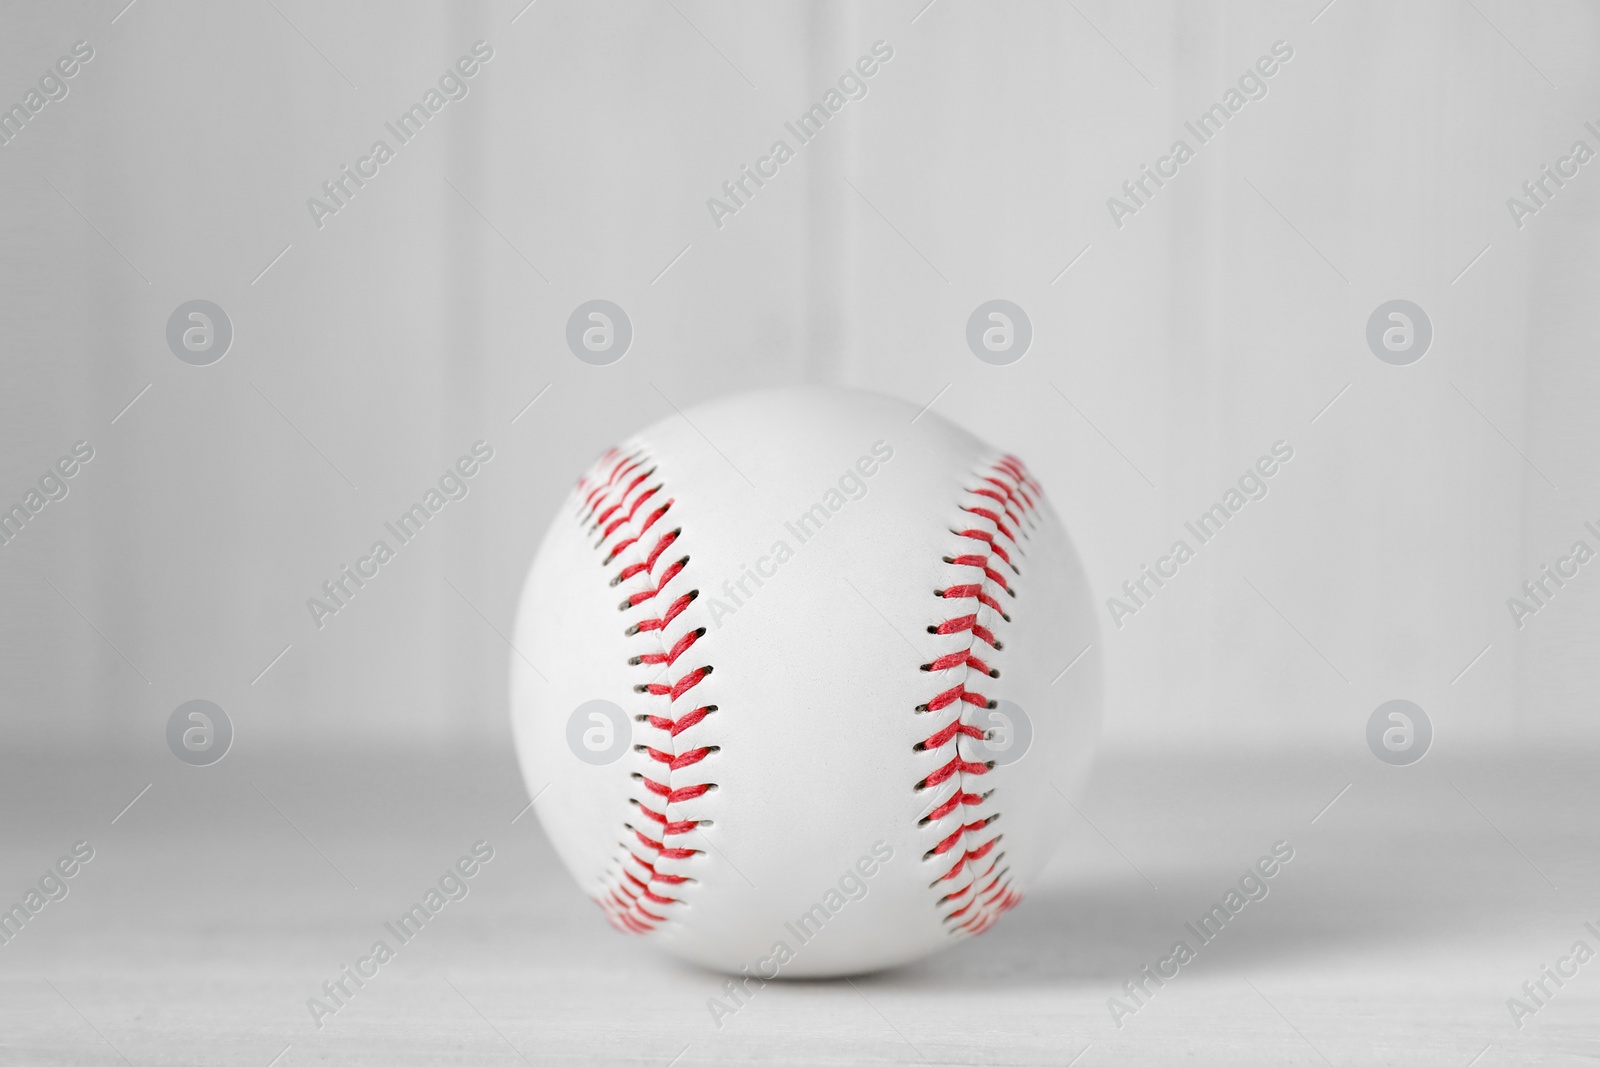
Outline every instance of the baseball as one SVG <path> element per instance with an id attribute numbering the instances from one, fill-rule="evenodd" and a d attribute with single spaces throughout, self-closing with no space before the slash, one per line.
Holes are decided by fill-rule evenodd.
<path id="1" fill-rule="evenodd" d="M 1070 804 L 1087 775 L 1101 701 L 1098 635 L 1086 579 L 1061 523 L 1024 463 L 937 414 L 884 396 L 837 389 L 779 389 L 732 396 L 678 412 L 604 453 L 579 480 L 541 543 L 522 592 L 510 666 L 513 725 L 522 774 L 540 821 L 565 865 L 614 926 L 688 962 L 759 979 L 848 975 L 908 963 L 987 929 L 1023 898 L 1073 819 Z"/>

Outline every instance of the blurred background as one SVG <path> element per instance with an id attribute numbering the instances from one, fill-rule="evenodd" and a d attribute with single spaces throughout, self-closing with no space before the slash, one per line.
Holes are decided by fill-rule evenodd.
<path id="1" fill-rule="evenodd" d="M 223 705 L 252 744 L 473 743 L 505 739 L 505 641 L 524 569 L 559 500 L 594 453 L 695 400 L 764 385 L 830 382 L 889 392 L 945 415 L 1027 458 L 1066 517 L 1101 598 L 1115 595 L 1280 439 L 1295 459 L 1138 617 L 1106 622 L 1107 741 L 1187 746 L 1357 745 L 1369 710 L 1393 696 L 1430 708 L 1442 744 L 1595 736 L 1597 594 L 1581 576 L 1519 630 L 1505 601 L 1600 518 L 1594 421 L 1595 220 L 1600 184 L 1585 168 L 1519 228 L 1506 202 L 1581 139 L 1599 148 L 1592 5 L 1474 3 L 972 4 L 424 4 L 140 3 L 11 8 L 0 48 L 0 98 L 18 101 L 81 40 L 94 54 L 0 151 L 7 379 L 0 425 L 0 496 L 9 507 L 81 439 L 95 457 L 0 555 L 4 746 L 155 748 L 176 704 L 199 696 Z M 320 630 L 306 604 L 478 439 L 496 451 L 469 494 Z M 568 314 L 595 297 L 624 307 L 636 336 L 621 362 L 589 367 L 563 344 Z M 981 363 L 964 343 L 967 316 L 996 297 L 1023 307 L 1035 331 L 1030 350 L 1009 367 Z M 235 331 L 225 359 L 191 367 L 168 350 L 167 318 L 194 298 L 220 305 Z M 1424 308 L 1434 339 L 1419 363 L 1392 367 L 1368 350 L 1367 317 L 1391 298 Z M 894 55 L 809 145 L 785 130 L 881 40 Z M 1281 41 L 1293 52 L 1222 132 L 1203 146 L 1186 129 Z M 404 146 L 386 130 L 481 40 L 493 55 Z M 706 203 L 782 138 L 799 151 L 737 214 L 717 219 Z M 1106 203 L 1182 138 L 1197 152 L 1137 213 L 1116 218 Z M 397 151 L 335 214 L 307 206 L 381 138 Z"/>
<path id="2" fill-rule="evenodd" d="M 1600 552 L 1599 301 L 1600 12 L 1593 4 L 1459 1 L 719 3 L 95 0 L 0 7 L 0 851 L 0 905 L 17 899 L 78 839 L 99 850 L 72 894 L 0 950 L 0 1062 L 161 1062 L 481 1062 L 538 1047 L 550 1057 L 664 1064 L 790 1055 L 812 1062 L 1018 1062 L 1149 1063 L 1209 1049 L 1217 1062 L 1495 1062 L 1505 1051 L 1593 1057 L 1594 979 L 1572 987 L 1525 1029 L 1504 999 L 1600 919 L 1595 837 L 1600 564 L 1562 564 L 1578 540 Z M 609 936 L 539 834 L 509 746 L 506 645 L 525 570 L 561 499 L 598 452 L 680 407 L 749 388 L 816 382 L 880 390 L 951 419 L 1027 460 L 1069 526 L 1096 594 L 1106 683 L 1103 761 L 1052 873 L 996 932 L 900 975 L 772 992 L 730 1031 L 708 1031 L 700 1001 L 720 987 Z M 501 850 L 473 900 L 328 1031 L 313 1027 L 304 1000 L 479 837 Z M 1280 837 L 1302 857 L 1240 932 L 1126 1031 L 1107 1019 L 1106 998 Z M 307 607 L 480 441 L 493 459 L 335 615 Z M 1374 709 L 1399 698 L 1426 712 L 1437 756 L 1398 770 L 1367 734 Z M 234 732 L 226 763 L 180 766 L 167 723 L 192 699 L 223 708 Z M 633 334 L 622 359 L 594 366 L 568 348 L 568 319 L 593 299 L 622 308 Z M 989 363 L 968 346 L 969 318 L 992 299 L 1015 304 L 1033 331 L 1022 357 Z M 1276 446 L 1293 455 L 1204 546 L 1187 529 Z M 1198 552 L 1135 613 L 1107 604 L 1182 539 Z M 795 154 L 737 202 L 725 191 L 781 139 Z M 1395 300 L 1410 302 L 1411 345 L 1377 345 Z M 837 89 L 839 108 L 804 145 L 790 128 Z M 216 332 L 184 349 L 195 300 Z M 611 1011 L 622 972 L 639 995 L 619 1022 Z M 1203 139 L 1190 128 L 1221 103 L 1229 120 Z"/>

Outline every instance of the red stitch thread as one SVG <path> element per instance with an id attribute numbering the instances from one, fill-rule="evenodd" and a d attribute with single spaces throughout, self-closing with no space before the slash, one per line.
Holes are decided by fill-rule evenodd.
<path id="1" fill-rule="evenodd" d="M 626 523 L 631 522 L 638 509 L 661 489 L 659 485 L 641 494 L 635 501 L 631 509 L 623 516 L 613 519 L 607 526 L 602 535 L 602 539 L 609 537 L 614 531 Z M 650 475 L 653 471 L 641 475 L 630 487 L 630 489 Z"/>
<path id="2" fill-rule="evenodd" d="M 682 571 L 690 558 L 685 556 L 668 567 L 656 587 L 629 596 L 622 604 L 620 610 L 626 610 L 654 597 L 667 584 Z"/>
<path id="3" fill-rule="evenodd" d="M 969 630 L 977 637 L 985 641 L 997 650 L 1004 647 L 990 630 L 978 624 L 976 613 L 947 620 L 941 624 L 928 626 L 928 632 L 943 635 Z"/>
<path id="4" fill-rule="evenodd" d="M 646 692 L 652 695 L 666 695 L 674 702 L 687 691 L 695 686 L 706 676 L 712 673 L 712 667 L 706 666 L 690 672 L 669 685 L 658 683 L 648 683 L 635 686 L 635 692 Z"/>
<path id="5" fill-rule="evenodd" d="M 636 543 L 643 534 L 663 515 L 670 509 L 674 501 L 670 499 L 649 516 L 637 535 L 619 542 L 605 558 L 602 565 L 607 565 L 622 552 Z"/>
<path id="6" fill-rule="evenodd" d="M 651 839 L 640 831 L 630 826 L 639 841 L 656 853 L 658 859 L 680 859 L 699 854 L 700 850 L 664 847 L 662 842 Z"/>
<path id="7" fill-rule="evenodd" d="M 979 583 L 953 586 L 943 590 L 935 590 L 935 595 L 948 599 L 976 599 L 983 605 L 991 608 L 1004 620 L 1009 622 L 1010 618 L 998 601 L 983 591 Z"/>
<path id="8" fill-rule="evenodd" d="M 677 598 L 661 618 L 642 620 L 625 630 L 625 635 L 630 636 L 643 632 L 662 629 L 667 625 L 691 603 L 698 595 L 698 590 L 690 590 L 689 592 Z"/>
<path id="9" fill-rule="evenodd" d="M 940 768 L 917 783 L 914 789 L 918 791 L 939 785 L 963 772 L 978 775 L 986 774 L 994 765 L 993 761 L 978 762 L 963 760 L 960 756 L 956 756 Z"/>
<path id="10" fill-rule="evenodd" d="M 643 782 L 650 791 L 666 798 L 668 803 L 677 803 L 696 798 L 717 787 L 715 783 L 708 783 L 674 789 L 646 778 L 635 771 L 632 777 Z"/>
<path id="11" fill-rule="evenodd" d="M 644 562 L 627 565 L 612 579 L 610 584 L 614 586 L 642 572 L 646 572 L 652 569 L 660 555 L 674 542 L 681 533 L 681 528 L 670 531 L 661 537 Z"/>
<path id="12" fill-rule="evenodd" d="M 585 506 L 591 514 L 598 500 L 616 479 L 624 474 L 636 464 L 636 457 L 631 457 L 626 461 L 618 464 L 606 481 L 596 486 L 585 499 Z M 606 452 L 596 464 L 597 468 L 603 466 L 605 462 L 619 455 L 619 450 L 614 447 Z M 587 475 L 579 480 L 580 491 L 590 480 Z"/>
<path id="13" fill-rule="evenodd" d="M 596 529 L 602 524 L 606 523 L 615 512 L 620 509 L 628 494 L 641 482 L 650 476 L 651 471 L 646 471 L 640 474 L 619 493 L 617 500 L 594 516 L 590 529 Z M 608 536 L 613 527 L 602 533 L 602 537 Z"/>
<path id="14" fill-rule="evenodd" d="M 939 820 L 959 806 L 980 804 L 988 797 L 989 793 L 979 794 L 958 790 L 958 792 L 947 801 L 919 820 L 919 825 L 924 825 L 929 822 Z"/>
<path id="15" fill-rule="evenodd" d="M 676 642 L 672 649 L 665 653 L 646 653 L 633 657 L 628 661 L 630 665 L 649 664 L 665 664 L 670 665 L 708 631 L 703 626 L 686 634 Z"/>
<path id="16" fill-rule="evenodd" d="M 951 834 L 925 853 L 924 859 L 937 855 L 941 855 L 953 848 L 966 834 L 981 829 L 998 818 L 998 813 L 959 827 Z"/>
<path id="17" fill-rule="evenodd" d="M 984 858 L 999 842 L 1004 835 L 996 835 L 977 849 L 965 851 L 952 868 L 933 882 L 931 886 L 936 886 L 941 881 L 947 881 L 957 876 L 971 861 Z M 963 829 L 963 835 L 967 832 Z"/>
<path id="18" fill-rule="evenodd" d="M 689 876 L 659 872 L 655 865 L 661 860 L 687 861 L 703 853 L 697 849 L 670 846 L 665 841 L 707 824 L 706 820 L 669 818 L 667 814 L 630 797 L 630 803 L 658 830 L 649 835 L 630 823 L 623 823 L 634 842 L 621 844 L 621 865 L 609 890 L 595 899 L 615 927 L 645 934 L 667 919 L 667 909 L 683 901 L 668 890 L 694 881 Z M 658 471 L 642 452 L 627 453 L 612 448 L 598 461 L 593 472 L 579 480 L 580 520 L 599 536 L 595 548 L 605 550 L 601 565 L 608 566 L 639 544 L 674 505 L 672 498 L 663 499 L 663 483 L 650 483 Z M 639 743 L 634 750 L 656 767 L 664 781 L 636 771 L 631 777 L 665 806 L 691 802 L 716 788 L 715 782 L 673 788 L 670 773 L 697 764 L 719 750 L 719 746 L 696 746 L 677 753 Z M 624 613 L 656 601 L 683 572 L 690 560 L 685 554 L 657 572 L 657 563 L 682 534 L 681 526 L 659 535 L 645 558 L 624 561 L 610 581 L 612 587 L 644 575 L 647 588 L 629 594 L 618 606 Z M 699 627 L 666 646 L 629 657 L 628 664 L 667 671 L 707 633 Z M 673 679 L 652 680 L 634 686 L 636 693 L 667 697 L 673 705 L 714 670 L 708 665 L 697 667 Z M 626 637 L 662 631 L 699 596 L 696 589 L 676 595 L 657 615 L 633 621 L 625 630 Z M 646 714 L 635 717 L 674 738 L 703 721 L 717 706 L 707 704 L 678 716 Z"/>
<path id="19" fill-rule="evenodd" d="M 1019 526 L 1024 524 L 1025 518 L 1035 507 L 1032 498 L 1015 483 L 1008 483 L 992 476 L 985 476 L 984 480 L 997 488 L 1004 494 L 1007 514 L 1013 517 Z"/>
<path id="20" fill-rule="evenodd" d="M 710 754 L 719 750 L 719 746 L 709 746 L 691 749 L 680 755 L 666 753 L 648 746 L 635 746 L 636 750 L 641 751 L 651 759 L 664 764 L 671 770 L 677 770 L 696 764 Z"/>
<path id="21" fill-rule="evenodd" d="M 1010 588 L 1003 575 L 988 566 L 987 556 L 970 554 L 951 557 L 944 557 L 943 562 L 956 565 L 980 567 L 988 580 L 998 585 L 1010 595 L 1016 596 Z"/>
<path id="22" fill-rule="evenodd" d="M 964 718 L 968 706 L 989 709 L 997 703 L 968 683 L 979 677 L 998 677 L 1000 672 L 973 653 L 978 640 L 1000 652 L 1004 646 L 993 631 L 979 623 L 976 611 L 931 623 L 927 631 L 938 635 L 971 634 L 970 645 L 922 665 L 923 672 L 964 670 L 966 676 L 916 708 L 917 713 L 935 713 L 954 707 L 958 716 L 914 746 L 915 751 L 940 751 L 948 759 L 914 786 L 917 792 L 956 781 L 956 792 L 919 820 L 920 827 L 937 823 L 959 811 L 971 811 L 975 817 L 963 819 L 924 853 L 924 861 L 946 858 L 950 865 L 931 883 L 930 889 L 967 876 L 966 884 L 941 896 L 937 906 L 950 908 L 943 918 L 953 932 L 980 934 L 1021 899 L 1008 883 L 1009 868 L 999 866 L 1004 854 L 995 852 L 1004 835 L 982 836 L 1000 813 L 981 813 L 994 791 L 974 792 L 965 788 L 966 776 L 986 775 L 996 765 L 991 761 L 973 761 L 948 748 L 966 738 L 982 741 L 986 730 Z M 981 570 L 983 582 L 962 581 L 933 592 L 940 600 L 969 600 L 994 613 L 1003 623 L 1011 620 L 994 593 L 1017 595 L 994 561 L 1020 575 L 1013 553 L 1020 551 L 1019 538 L 1032 528 L 1039 490 L 1016 457 L 1003 456 L 977 475 L 977 484 L 960 510 L 986 521 L 993 530 L 977 527 L 951 531 L 956 537 L 981 543 L 983 552 L 963 552 L 942 557 L 944 564 Z"/>
<path id="23" fill-rule="evenodd" d="M 999 670 L 988 667 L 981 659 L 964 650 L 959 652 L 940 657 L 928 664 L 923 665 L 921 669 L 925 671 L 944 670 L 963 665 L 969 666 L 991 677 L 999 677 Z"/>
<path id="24" fill-rule="evenodd" d="M 957 701 L 961 701 L 985 708 L 995 707 L 995 702 L 986 698 L 980 693 L 966 689 L 962 683 L 939 694 L 923 705 L 918 706 L 917 712 L 936 712 Z M 974 736 L 982 737 L 981 731 Z M 928 747 L 938 747 L 929 743 Z"/>
<path id="25" fill-rule="evenodd" d="M 664 717 L 649 715 L 637 717 L 639 721 L 646 721 L 656 728 L 665 731 L 674 736 L 695 725 L 708 714 L 716 710 L 716 705 L 709 705 L 696 709 L 677 720 Z"/>
<path id="26" fill-rule="evenodd" d="M 913 747 L 915 751 L 942 747 L 960 733 L 981 740 L 985 738 L 985 733 L 976 727 L 957 720 Z"/>
<path id="27" fill-rule="evenodd" d="M 988 544 L 992 553 L 1012 568 L 1014 572 L 1019 573 L 1008 552 L 996 542 L 993 533 L 974 528 L 958 531 L 958 536 L 982 541 Z"/>

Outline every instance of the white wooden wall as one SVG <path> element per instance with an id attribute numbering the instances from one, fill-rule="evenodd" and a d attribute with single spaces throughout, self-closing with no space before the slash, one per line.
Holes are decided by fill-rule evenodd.
<path id="1" fill-rule="evenodd" d="M 8 504 L 77 439 L 91 440 L 97 458 L 0 556 L 1 744 L 153 747 L 173 706 L 203 696 L 228 708 L 243 739 L 352 748 L 380 739 L 435 744 L 503 734 L 505 645 L 523 569 L 561 494 L 594 452 L 678 405 L 758 385 L 830 380 L 923 402 L 1024 456 L 1040 474 L 1108 597 L 1280 438 L 1296 451 L 1271 488 L 1123 629 L 1104 629 L 1110 738 L 1188 745 L 1357 744 L 1368 712 L 1394 695 L 1419 701 L 1451 743 L 1591 736 L 1600 578 L 1585 571 L 1519 632 L 1504 601 L 1596 519 L 1595 225 L 1600 179 L 1586 166 L 1537 217 L 1514 229 L 1504 200 L 1596 123 L 1595 11 L 1578 4 L 1167 3 L 620 4 L 510 3 L 235 6 L 145 1 L 8 11 L 0 41 L 0 100 L 11 100 L 81 38 L 97 55 L 0 156 L 5 388 L 0 394 L 0 501 Z M 320 631 L 303 604 L 479 438 L 497 451 L 472 488 Z M 338 214 L 316 229 L 304 203 L 480 38 L 495 50 L 479 75 Z M 704 203 L 880 39 L 895 50 L 858 99 L 719 230 Z M 1119 230 L 1104 203 L 1279 39 L 1295 48 L 1268 88 Z M 168 313 L 196 296 L 221 303 L 236 325 L 233 350 L 210 368 L 180 364 L 163 341 Z M 1032 351 L 1013 367 L 981 365 L 964 347 L 967 314 L 996 296 L 1022 304 L 1036 328 Z M 596 296 L 624 305 L 637 333 L 625 360 L 592 369 L 564 350 L 566 315 Z M 1367 314 L 1394 296 L 1422 304 L 1436 328 L 1428 356 L 1410 368 L 1382 365 L 1364 345 Z"/>

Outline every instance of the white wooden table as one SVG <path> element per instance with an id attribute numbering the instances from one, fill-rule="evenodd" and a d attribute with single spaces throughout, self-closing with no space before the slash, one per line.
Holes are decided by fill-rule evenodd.
<path id="1" fill-rule="evenodd" d="M 0 895 L 8 904 L 81 838 L 96 854 L 0 953 L 0 1064 L 358 1064 L 601 1063 L 1010 1064 L 1428 1064 L 1593 1063 L 1600 1054 L 1600 959 L 1583 966 L 1517 1029 L 1506 1003 L 1581 938 L 1600 951 L 1600 861 L 1600 789 L 1596 753 L 1434 752 L 1413 768 L 1388 768 L 1363 751 L 1236 754 L 1109 752 L 1078 814 L 1062 805 L 1075 833 L 1042 884 L 991 933 L 910 969 L 853 981 L 770 984 L 718 1028 L 706 1006 L 722 979 L 658 958 L 633 939 L 614 934 L 559 866 L 531 814 L 511 823 L 526 801 L 510 752 L 264 754 L 243 748 L 212 768 L 184 767 L 163 750 L 120 760 L 6 759 L 1 780 Z M 1188 964 L 1117 1028 L 1106 1003 L 1144 963 L 1155 963 L 1226 890 L 1278 839 L 1291 841 L 1296 857 Z M 317 1028 L 306 1001 L 367 950 L 393 920 L 479 838 L 496 851 L 455 900 Z"/>

